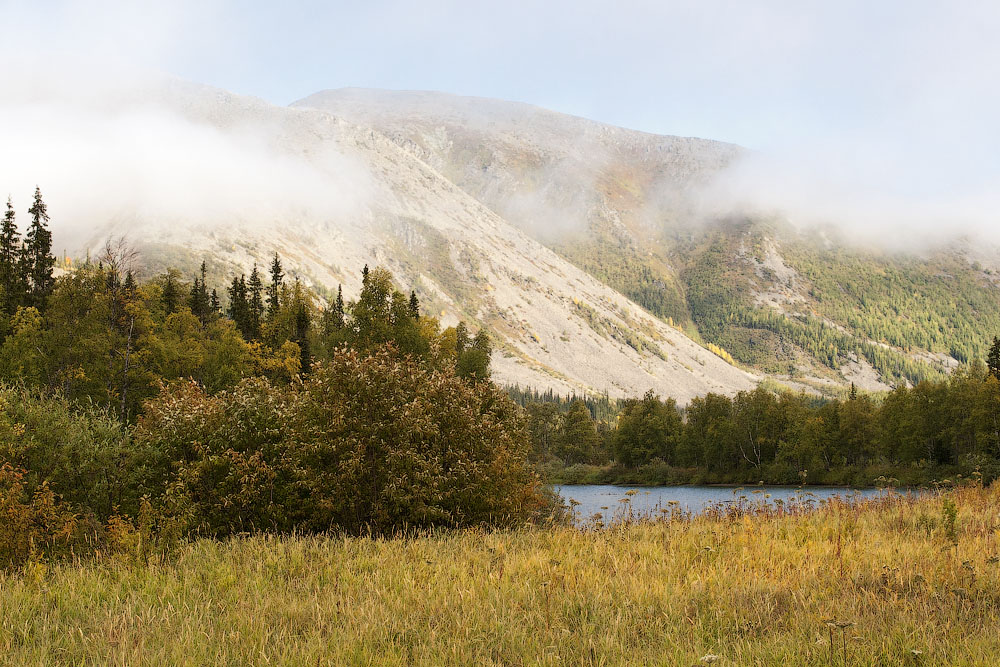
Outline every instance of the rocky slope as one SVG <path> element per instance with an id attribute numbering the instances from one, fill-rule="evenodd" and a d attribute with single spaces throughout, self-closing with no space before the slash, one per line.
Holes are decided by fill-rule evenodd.
<path id="1" fill-rule="evenodd" d="M 874 390 L 948 372 L 960 361 L 983 356 L 983 346 L 1000 326 L 1000 300 L 995 269 L 1000 252 L 976 242 L 906 254 L 860 248 L 831 232 L 795 229 L 779 220 L 740 218 L 718 220 L 711 215 L 714 179 L 743 154 L 739 147 L 700 139 L 659 136 L 612 127 L 522 104 L 434 93 L 345 89 L 320 92 L 296 103 L 296 107 L 321 109 L 378 131 L 434 168 L 483 204 L 578 267 L 668 322 L 677 323 L 693 336 L 723 348 L 741 362 L 788 383 L 825 390 L 852 383 Z"/>
<path id="2" fill-rule="evenodd" d="M 633 395 L 652 389 L 683 401 L 708 391 L 736 392 L 770 376 L 792 386 L 830 393 L 854 383 L 872 391 L 948 373 L 960 362 L 984 356 L 984 346 L 1000 326 L 1000 252 L 974 240 L 908 254 L 855 246 L 832 230 L 802 230 L 779 219 L 711 216 L 705 193 L 719 191 L 714 179 L 743 154 L 738 146 L 698 139 L 660 136 L 613 127 L 527 105 L 433 93 L 356 90 L 324 91 L 286 108 L 208 88 L 172 81 L 109 99 L 102 114 L 142 109 L 141 119 L 197 139 L 182 151 L 192 175 L 183 188 L 198 190 L 198 180 L 223 173 L 227 199 L 204 191 L 181 211 L 130 204 L 98 219 L 78 221 L 91 232 L 81 246 L 95 247 L 109 234 L 128 232 L 153 271 L 172 264 L 190 271 L 205 257 L 216 285 L 279 250 L 291 271 L 322 291 L 343 283 L 348 297 L 359 289 L 358 271 L 365 263 L 390 267 L 403 289 L 415 289 L 428 310 L 449 325 L 461 319 L 492 329 L 498 344 L 495 366 L 500 381 L 558 390 Z"/>
<path id="3" fill-rule="evenodd" d="M 198 126 L 263 143 L 276 162 L 305 161 L 312 170 L 309 177 L 329 178 L 331 205 L 261 220 L 249 211 L 216 214 L 209 225 L 202 219 L 160 219 L 151 211 L 121 210 L 111 223 L 99 226 L 84 245 L 97 246 L 105 236 L 127 232 L 131 241 L 140 246 L 152 271 L 171 263 L 189 269 L 206 257 L 217 275 L 246 270 L 254 262 L 265 263 L 274 249 L 281 253 L 292 273 L 321 288 L 334 289 L 341 282 L 348 297 L 359 288 L 359 270 L 364 264 L 383 265 L 393 271 L 402 287 L 415 289 L 428 310 L 448 324 L 461 319 L 490 328 L 498 343 L 494 364 L 497 380 L 562 391 L 606 392 L 614 396 L 635 395 L 651 389 L 684 402 L 708 391 L 732 392 L 752 387 L 758 378 L 731 365 L 538 242 L 509 221 L 447 177 L 428 159 L 375 129 L 320 110 L 283 108 L 216 90 L 174 82 L 154 96 L 160 112 L 172 114 Z"/>

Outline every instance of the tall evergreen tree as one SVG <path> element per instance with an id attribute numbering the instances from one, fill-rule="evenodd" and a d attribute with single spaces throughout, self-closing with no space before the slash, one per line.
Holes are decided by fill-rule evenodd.
<path id="1" fill-rule="evenodd" d="M 295 316 L 295 341 L 300 347 L 301 374 L 309 374 L 311 370 L 312 359 L 310 345 L 308 336 L 311 323 L 309 316 L 304 304 L 300 304 Z"/>
<path id="2" fill-rule="evenodd" d="M 47 226 L 50 218 L 47 212 L 47 206 L 42 199 L 40 189 L 36 187 L 33 203 L 28 212 L 32 218 L 25 236 L 23 258 L 30 283 L 30 303 L 39 307 L 54 285 L 53 271 L 55 259 L 51 252 L 52 236 Z"/>
<path id="3" fill-rule="evenodd" d="M 419 301 L 415 292 L 411 290 L 409 301 L 409 315 L 415 319 L 419 319 L 420 314 Z"/>
<path id="4" fill-rule="evenodd" d="M 995 336 L 987 357 L 987 365 L 990 373 L 1000 381 L 1000 338 Z"/>
<path id="5" fill-rule="evenodd" d="M 264 308 L 263 293 L 264 289 L 256 263 L 255 262 L 250 278 L 247 284 L 248 322 L 251 340 L 259 340 L 261 336 L 261 324 L 263 320 L 264 312 Z"/>
<path id="6" fill-rule="evenodd" d="M 176 311 L 180 298 L 178 287 L 172 272 L 168 270 L 165 277 L 161 297 L 161 301 L 165 310 L 168 315 Z"/>
<path id="7" fill-rule="evenodd" d="M 268 317 L 273 318 L 278 310 L 281 289 L 284 275 L 279 255 L 276 251 L 271 264 L 270 272 L 271 282 L 267 290 L 267 311 Z"/>
<path id="8" fill-rule="evenodd" d="M 199 304 L 200 283 L 200 279 L 196 276 L 192 284 L 188 299 L 188 305 L 194 315 L 201 319 Z"/>
<path id="9" fill-rule="evenodd" d="M 329 337 L 335 332 L 341 331 L 345 328 L 346 322 L 342 290 L 342 286 L 338 285 L 338 289 L 337 296 L 332 305 L 324 312 L 323 321 L 324 335 Z"/>
<path id="10" fill-rule="evenodd" d="M 469 344 L 468 328 L 464 321 L 460 321 L 456 328 L 456 353 L 459 358 L 466 350 Z"/>
<path id="11" fill-rule="evenodd" d="M 209 293 L 207 289 L 207 270 L 206 263 L 203 261 L 200 268 L 200 277 L 196 277 L 193 283 L 189 299 L 189 305 L 192 312 L 204 325 L 211 313 L 211 306 Z"/>
<path id="12" fill-rule="evenodd" d="M 250 340 L 249 311 L 247 296 L 247 288 L 245 277 L 242 275 L 238 278 L 234 277 L 231 285 L 229 288 L 229 309 L 228 314 L 235 324 L 238 329 L 246 340 Z"/>
<path id="13" fill-rule="evenodd" d="M 219 314 L 221 311 L 221 306 L 218 295 L 217 290 L 213 288 L 210 297 L 210 309 L 212 314 L 215 315 Z"/>
<path id="14" fill-rule="evenodd" d="M 0 230 L 0 287 L 4 301 L 0 305 L 7 314 L 13 314 L 21 303 L 23 299 L 25 290 L 25 276 L 22 270 L 23 266 L 21 260 L 20 235 L 16 225 L 15 213 L 11 200 L 8 198 L 7 207 Z"/>
<path id="15" fill-rule="evenodd" d="M 334 307 L 335 324 L 338 328 L 342 328 L 345 324 L 345 309 L 342 291 L 342 285 L 338 284 L 338 291 Z"/>

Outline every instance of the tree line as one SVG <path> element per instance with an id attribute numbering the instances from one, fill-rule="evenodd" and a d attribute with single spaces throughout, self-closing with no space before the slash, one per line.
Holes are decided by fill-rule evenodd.
<path id="1" fill-rule="evenodd" d="M 867 485 L 889 480 L 899 484 L 925 484 L 957 475 L 981 474 L 988 481 L 1000 477 L 1000 340 L 994 339 L 987 363 L 973 362 L 962 366 L 946 379 L 901 386 L 882 395 L 865 394 L 852 387 L 847 398 L 831 400 L 789 391 L 775 391 L 763 386 L 731 396 L 712 393 L 694 399 L 681 410 L 673 399 L 661 399 L 650 392 L 641 398 L 621 401 L 618 415 L 611 422 L 595 420 L 583 401 L 576 401 L 561 414 L 548 403 L 528 404 L 527 413 L 533 458 L 541 464 L 550 478 L 560 482 L 681 483 L 817 483 Z"/>
<path id="2" fill-rule="evenodd" d="M 49 218 L 47 206 L 43 200 L 40 189 L 36 188 L 32 204 L 28 211 L 30 221 L 23 238 L 18 228 L 15 211 L 12 201 L 9 197 L 3 219 L 0 225 L 0 303 L 4 314 L 11 317 L 21 306 L 36 306 L 42 304 L 54 285 L 53 273 L 55 259 L 52 253 L 52 236 L 48 226 Z"/>

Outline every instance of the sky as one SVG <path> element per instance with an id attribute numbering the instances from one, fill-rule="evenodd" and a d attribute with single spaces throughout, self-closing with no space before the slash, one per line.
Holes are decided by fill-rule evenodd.
<path id="1" fill-rule="evenodd" d="M 443 0 L 368 0 L 364 2 L 189 0 L 154 2 L 110 0 L 0 0 L 0 57 L 10 71 L 44 74 L 67 63 L 96 77 L 122 67 L 156 70 L 283 105 L 323 89 L 349 86 L 429 90 L 521 101 L 629 128 L 728 141 L 754 149 L 755 161 L 728 186 L 743 196 L 813 216 L 823 212 L 865 224 L 965 225 L 982 231 L 993 228 L 1000 194 L 1000 3 L 980 1 L 741 1 Z"/>

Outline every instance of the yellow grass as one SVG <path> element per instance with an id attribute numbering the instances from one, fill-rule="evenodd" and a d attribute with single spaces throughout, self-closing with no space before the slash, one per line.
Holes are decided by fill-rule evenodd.
<path id="1" fill-rule="evenodd" d="M 703 665 L 718 655 L 717 665 L 996 665 L 1000 659 L 1000 550 L 1000 491 L 970 488 L 919 500 L 903 499 L 857 507 L 831 505 L 808 515 L 711 518 L 624 526 L 591 533 L 569 528 L 531 528 L 510 532 L 454 532 L 403 539 L 254 537 L 225 542 L 201 541 L 186 545 L 167 562 L 131 564 L 107 557 L 79 565 L 29 566 L 24 573 L 0 575 L 0 660 L 13 664 L 177 664 L 598 665 L 602 664 Z M 955 531 L 949 531 L 943 508 L 948 497 L 958 506 Z"/>

